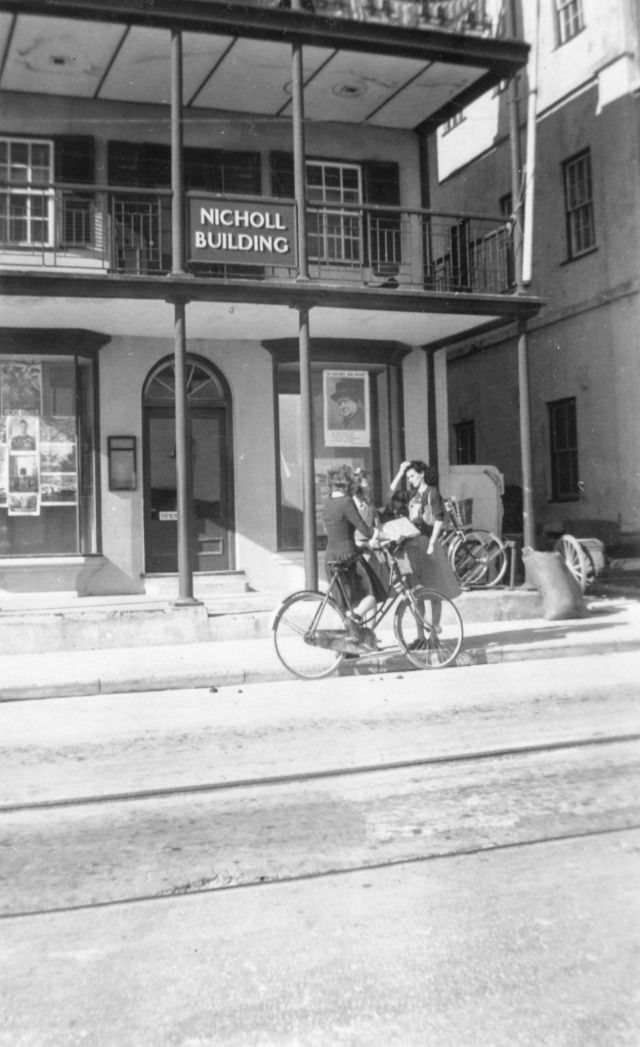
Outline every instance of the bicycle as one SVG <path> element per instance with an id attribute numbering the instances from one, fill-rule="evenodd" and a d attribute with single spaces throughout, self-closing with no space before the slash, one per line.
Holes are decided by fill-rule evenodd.
<path id="1" fill-rule="evenodd" d="M 276 612 L 272 624 L 275 648 L 279 659 L 288 671 L 303 679 L 320 679 L 336 671 L 346 657 L 360 657 L 372 653 L 359 647 L 354 641 L 350 618 L 353 613 L 344 578 L 351 561 L 330 564 L 330 578 L 327 591 L 301 590 L 286 598 Z M 396 642 L 415 668 L 443 668 L 453 663 L 461 650 L 463 639 L 463 624 L 459 611 L 451 600 L 438 592 L 419 586 L 411 587 L 403 573 L 390 542 L 380 546 L 390 574 L 386 598 L 377 608 L 374 616 L 366 625 L 373 633 L 394 606 L 393 629 Z"/>
<path id="2" fill-rule="evenodd" d="M 444 532 L 440 540 L 447 551 L 449 563 L 463 588 L 491 588 L 497 586 L 502 580 L 508 567 L 508 552 L 503 540 L 491 531 L 479 528 L 473 528 L 463 522 L 458 502 L 456 498 L 447 498 L 444 503 L 451 525 Z"/>

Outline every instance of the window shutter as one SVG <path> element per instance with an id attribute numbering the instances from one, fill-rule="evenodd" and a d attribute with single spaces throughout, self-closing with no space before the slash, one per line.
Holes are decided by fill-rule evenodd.
<path id="1" fill-rule="evenodd" d="M 55 181 L 60 182 L 95 184 L 95 151 L 93 136 L 73 135 L 55 137 L 54 144 Z"/>
<path id="2" fill-rule="evenodd" d="M 392 276 L 398 272 L 400 268 L 402 250 L 401 235 L 401 217 L 399 213 L 385 214 L 378 212 L 366 213 L 366 261 L 379 276 Z M 363 191 L 365 204 L 398 206 L 400 203 L 399 168 L 395 162 L 368 161 L 363 164 Z"/>
<path id="3" fill-rule="evenodd" d="M 273 196 L 293 198 L 295 194 L 294 183 L 293 158 L 291 154 L 283 152 L 271 152 L 271 191 Z"/>
<path id="4" fill-rule="evenodd" d="M 370 161 L 363 164 L 363 183 L 365 203 L 381 205 L 400 205 L 399 175 L 399 168 L 397 163 L 391 162 Z"/>

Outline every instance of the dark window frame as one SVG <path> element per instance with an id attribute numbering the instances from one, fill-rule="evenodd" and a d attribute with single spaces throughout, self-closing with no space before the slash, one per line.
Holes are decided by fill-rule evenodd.
<path id="1" fill-rule="evenodd" d="M 454 438 L 455 460 L 457 465 L 476 464 L 477 459 L 476 452 L 476 445 L 475 422 L 473 419 L 467 419 L 453 424 Z"/>
<path id="2" fill-rule="evenodd" d="M 555 0 L 555 14 L 557 47 L 563 46 L 571 41 L 585 29 L 585 24 L 582 0 Z"/>
<path id="3" fill-rule="evenodd" d="M 578 480 L 579 476 L 577 423 L 577 402 L 574 396 L 548 402 L 550 466 L 551 476 L 551 502 L 563 502 L 579 500 Z"/>
<path id="4" fill-rule="evenodd" d="M 590 149 L 587 148 L 565 160 L 562 165 L 563 175 L 567 245 L 567 258 L 571 261 L 582 257 L 597 248 L 593 186 L 593 174 Z"/>

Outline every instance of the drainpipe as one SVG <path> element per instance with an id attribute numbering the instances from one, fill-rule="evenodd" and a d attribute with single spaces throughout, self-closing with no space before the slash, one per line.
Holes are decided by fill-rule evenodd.
<path id="1" fill-rule="evenodd" d="M 305 585 L 307 589 L 318 589 L 318 574 L 316 542 L 315 469 L 311 380 L 309 310 L 301 307 L 298 311 L 298 333 L 301 407 L 301 435 L 303 490 L 303 538 Z M 294 177 L 294 191 L 297 215 L 297 282 L 304 282 L 309 280 L 307 252 L 306 219 L 303 62 L 302 45 L 297 39 L 292 42 L 292 122 Z M 292 9 L 301 11 L 301 0 L 292 0 Z"/>
<path id="2" fill-rule="evenodd" d="M 193 594 L 193 577 L 190 552 L 190 523 L 192 500 L 190 428 L 186 387 L 186 304 L 183 297 L 173 299 L 174 317 L 175 422 L 176 454 L 178 592 L 177 604 L 196 604 Z M 172 195 L 172 276 L 184 276 L 184 191 L 182 173 L 182 94 L 183 90 L 182 41 L 180 32 L 172 29 L 171 38 L 171 173 Z"/>
<path id="3" fill-rule="evenodd" d="M 528 71 L 528 84 L 529 88 L 527 122 L 526 164 L 524 232 L 522 278 L 523 285 L 527 286 L 531 283 L 532 275 L 533 216 L 534 210 L 536 152 L 538 75 L 539 33 L 539 0 L 535 1 L 533 33 Z"/>
<path id="4" fill-rule="evenodd" d="M 525 283 L 530 281 L 531 266 L 533 195 L 533 181 L 534 151 L 531 147 L 531 123 L 535 124 L 535 88 L 537 57 L 538 11 L 539 4 L 536 0 L 534 20 L 534 36 L 528 73 L 529 83 L 529 108 L 527 124 L 527 140 L 524 231 L 522 227 L 522 159 L 517 77 L 512 79 L 510 87 L 510 133 L 512 168 L 512 198 L 514 202 L 514 263 L 517 293 L 522 295 Z M 522 318 L 518 323 L 517 348 L 522 489 L 523 497 L 523 543 L 525 547 L 535 547 L 535 520 L 533 494 L 533 477 L 527 322 Z M 509 0 L 510 36 L 516 37 L 516 0 Z M 532 96 L 534 100 L 532 114 Z"/>

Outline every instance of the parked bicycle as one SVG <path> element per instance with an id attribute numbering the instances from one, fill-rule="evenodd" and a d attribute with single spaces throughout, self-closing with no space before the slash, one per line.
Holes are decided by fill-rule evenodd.
<path id="1" fill-rule="evenodd" d="M 447 550 L 449 562 L 463 588 L 489 588 L 497 586 L 502 580 L 507 570 L 508 562 L 508 552 L 505 543 L 494 533 L 486 529 L 474 528 L 463 521 L 459 501 L 452 497 L 445 499 L 444 503 L 450 522 L 442 534 L 441 541 Z"/>
<path id="2" fill-rule="evenodd" d="M 295 592 L 284 600 L 274 617 L 272 625 L 276 652 L 283 665 L 296 676 L 306 679 L 319 679 L 332 674 L 346 657 L 367 656 L 354 643 L 349 617 L 353 612 L 343 578 L 348 562 L 330 564 L 331 578 L 326 592 L 307 590 Z M 394 606 L 393 629 L 396 642 L 415 668 L 442 668 L 452 664 L 461 650 L 463 639 L 463 625 L 461 616 L 455 604 L 441 593 L 418 586 L 412 587 L 401 569 L 398 559 L 400 543 L 383 543 L 379 546 L 388 568 L 389 581 L 385 601 L 378 605 L 374 618 L 365 624 L 374 632 Z"/>

